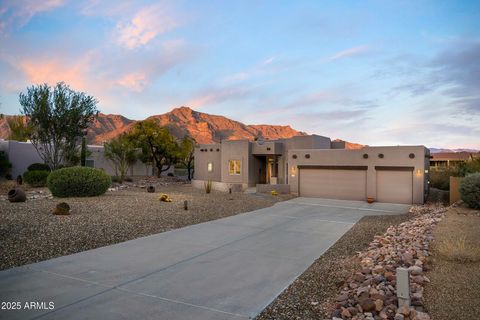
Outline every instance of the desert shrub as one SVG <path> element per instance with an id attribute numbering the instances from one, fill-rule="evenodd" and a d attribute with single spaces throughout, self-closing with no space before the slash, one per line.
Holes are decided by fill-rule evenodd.
<path id="1" fill-rule="evenodd" d="M 460 236 L 456 235 L 451 235 L 442 237 L 436 245 L 436 251 L 445 259 L 450 261 L 454 261 L 463 263 L 468 262 L 475 262 L 480 260 L 480 248 L 473 243 L 472 243 L 464 236 Z"/>
<path id="2" fill-rule="evenodd" d="M 52 172 L 47 179 L 47 185 L 54 196 L 61 197 L 80 197 L 97 196 L 105 193 L 111 185 L 111 177 L 103 171 L 98 169 L 87 167 L 69 167 L 67 168 L 63 168 Z"/>
<path id="3" fill-rule="evenodd" d="M 430 186 L 441 190 L 446 190 L 448 191 L 450 187 L 450 176 L 459 176 L 458 169 L 455 167 L 451 167 L 449 168 L 435 169 L 431 169 L 429 175 Z"/>
<path id="4" fill-rule="evenodd" d="M 42 163 L 34 163 L 30 165 L 29 165 L 27 169 L 29 171 L 51 171 L 50 167 L 46 164 Z"/>
<path id="5" fill-rule="evenodd" d="M 23 180 L 31 186 L 34 187 L 45 187 L 47 183 L 47 179 L 50 173 L 50 171 L 40 170 L 32 170 L 25 172 L 23 175 Z"/>
<path id="6" fill-rule="evenodd" d="M 462 181 L 460 185 L 460 189 L 461 199 L 470 207 L 476 209 L 480 209 L 480 173 L 475 173 L 466 176 Z"/>

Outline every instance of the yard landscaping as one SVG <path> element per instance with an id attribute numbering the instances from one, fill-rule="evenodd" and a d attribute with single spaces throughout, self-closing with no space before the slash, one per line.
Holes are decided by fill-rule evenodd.
<path id="1" fill-rule="evenodd" d="M 166 177 L 159 180 L 146 181 L 156 186 L 156 193 L 147 193 L 144 181 L 139 181 L 110 189 L 106 194 L 97 197 L 73 198 L 52 198 L 46 188 L 27 188 L 27 202 L 19 203 L 10 203 L 3 197 L 0 201 L 0 241 L 2 245 L 2 253 L 0 263 L 0 270 L 40 261 L 129 240 L 186 226 L 233 215 L 269 206 L 292 197 L 288 195 L 273 196 L 238 193 L 229 194 L 214 191 L 207 195 L 204 190 L 194 189 L 189 185 Z M 59 202 L 67 202 L 71 208 L 71 214 L 66 216 L 58 216 L 51 213 Z M 163 202 L 158 199 L 162 194 L 167 194 L 173 202 Z M 184 200 L 188 200 L 188 210 L 184 210 Z"/>

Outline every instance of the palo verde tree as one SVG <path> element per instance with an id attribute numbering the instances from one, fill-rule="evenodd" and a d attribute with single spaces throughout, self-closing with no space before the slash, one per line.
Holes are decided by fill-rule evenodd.
<path id="1" fill-rule="evenodd" d="M 104 154 L 106 158 L 110 160 L 113 164 L 115 169 L 115 174 L 118 179 L 119 177 L 119 182 L 122 183 L 127 173 L 129 168 L 136 162 L 137 158 L 137 149 L 134 144 L 132 140 L 125 134 L 123 134 L 108 142 L 104 143 Z"/>
<path id="2" fill-rule="evenodd" d="M 187 170 L 187 175 L 189 181 L 193 178 L 194 162 L 194 158 L 195 140 L 189 136 L 185 136 L 181 141 L 179 145 L 179 161 Z"/>
<path id="3" fill-rule="evenodd" d="M 157 170 L 157 176 L 160 177 L 162 172 L 169 170 L 171 166 L 176 163 L 178 156 L 178 146 L 173 135 L 169 132 L 168 128 L 159 126 L 154 120 L 145 120 L 135 124 L 134 128 L 129 135 L 129 138 L 136 142 L 138 147 L 142 148 L 142 153 L 141 160 L 146 163 L 151 163 Z"/>
<path id="4" fill-rule="evenodd" d="M 32 143 L 43 160 L 47 164 L 54 170 L 64 163 L 67 156 L 77 149 L 78 140 L 81 136 L 84 129 L 88 128 L 94 119 L 98 112 L 96 107 L 97 103 L 96 99 L 81 92 L 76 92 L 63 82 L 59 82 L 52 88 L 46 84 L 28 87 L 26 92 L 20 94 L 19 99 L 22 108 L 20 112 L 28 118 L 28 124 L 32 129 L 30 136 Z"/>

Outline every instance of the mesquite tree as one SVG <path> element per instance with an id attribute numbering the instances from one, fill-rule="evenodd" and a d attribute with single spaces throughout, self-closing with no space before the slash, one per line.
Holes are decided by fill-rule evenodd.
<path id="1" fill-rule="evenodd" d="M 185 136 L 181 141 L 179 145 L 179 161 L 187 170 L 187 177 L 189 181 L 193 178 L 194 162 L 194 158 L 195 140 L 189 136 Z"/>
<path id="2" fill-rule="evenodd" d="M 63 164 L 66 157 L 70 154 L 77 148 L 78 138 L 82 136 L 82 131 L 87 128 L 93 121 L 98 112 L 96 107 L 97 103 L 96 99 L 81 92 L 76 92 L 63 82 L 59 82 L 52 88 L 46 84 L 28 87 L 26 93 L 20 93 L 19 100 L 22 107 L 21 113 L 26 116 L 28 120 L 28 124 L 32 129 L 30 136 L 32 143 L 43 160 L 47 164 L 54 170 Z"/>
<path id="3" fill-rule="evenodd" d="M 173 135 L 169 132 L 168 128 L 159 126 L 154 120 L 145 120 L 135 124 L 134 128 L 129 135 L 129 138 L 136 142 L 141 149 L 142 147 L 142 161 L 146 163 L 150 163 L 157 168 L 157 176 L 160 177 L 162 172 L 169 170 L 171 166 L 175 164 L 178 158 L 179 148 Z"/>

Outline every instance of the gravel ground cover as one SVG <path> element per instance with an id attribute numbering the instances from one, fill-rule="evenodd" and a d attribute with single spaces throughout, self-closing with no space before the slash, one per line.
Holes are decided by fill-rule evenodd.
<path id="1" fill-rule="evenodd" d="M 356 224 L 338 241 L 318 259 L 256 318 L 257 320 L 274 319 L 300 319 L 304 320 L 313 319 L 330 319 L 331 310 L 327 307 L 327 300 L 338 293 L 341 287 L 345 285 L 345 281 L 356 269 L 359 263 L 355 253 L 366 249 L 375 236 L 382 234 L 392 225 L 397 225 L 409 219 L 409 214 L 402 215 L 374 216 L 367 216 L 363 218 Z"/>
<path id="2" fill-rule="evenodd" d="M 480 210 L 474 210 L 461 207 L 451 207 L 444 218 L 434 231 L 435 241 L 433 245 L 433 254 L 429 260 L 431 268 L 427 275 L 431 282 L 425 289 L 424 295 L 426 308 L 434 320 L 449 320 L 480 319 Z"/>
<path id="3" fill-rule="evenodd" d="M 100 197 L 80 198 L 43 198 L 31 199 L 24 203 L 11 203 L 5 200 L 0 201 L 0 241 L 1 247 L 0 270 L 113 244 L 152 234 L 237 214 L 273 205 L 274 203 L 293 197 L 289 195 L 272 196 L 268 195 L 253 195 L 241 193 L 228 194 L 214 191 L 208 195 L 202 190 L 193 188 L 188 184 L 178 183 L 169 185 L 157 183 L 157 193 L 148 193 L 142 188 L 132 187 L 122 190 L 110 191 Z M 71 216 L 53 216 L 52 211 L 57 204 L 64 201 L 71 206 Z M 172 198 L 173 202 L 169 203 L 159 201 L 159 196 L 164 193 Z M 188 201 L 188 210 L 183 210 L 184 200 Z"/>

